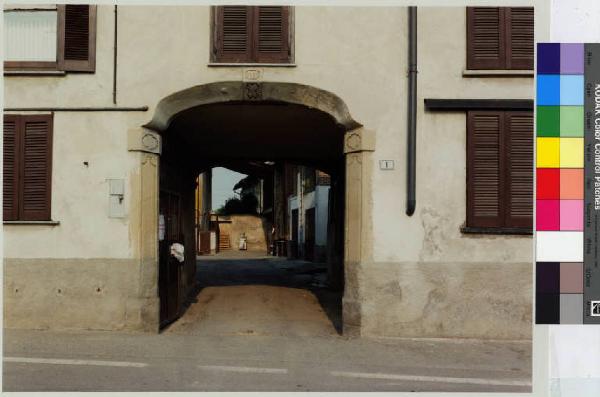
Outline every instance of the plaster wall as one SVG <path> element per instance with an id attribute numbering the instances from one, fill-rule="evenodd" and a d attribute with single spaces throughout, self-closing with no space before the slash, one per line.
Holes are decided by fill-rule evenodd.
<path id="1" fill-rule="evenodd" d="M 317 185 L 315 189 L 314 203 L 316 208 L 316 237 L 315 241 L 316 245 L 321 246 L 327 246 L 327 234 L 328 212 L 328 200 L 329 186 L 323 186 Z"/>
<path id="2" fill-rule="evenodd" d="M 385 125 L 377 130 L 377 147 L 375 157 L 379 159 L 396 159 L 397 169 L 391 172 L 375 171 L 373 177 L 373 197 L 374 260 L 380 262 L 400 261 L 405 262 L 459 262 L 465 260 L 465 252 L 469 252 L 469 261 L 491 262 L 530 261 L 532 257 L 532 238 L 509 236 L 471 236 L 460 233 L 460 228 L 466 220 L 466 118 L 465 112 L 431 112 L 424 109 L 424 98 L 488 98 L 532 99 L 534 95 L 534 77 L 462 77 L 466 66 L 466 11 L 462 8 L 419 8 L 418 45 L 417 152 L 416 191 L 417 204 L 415 213 L 411 218 L 405 215 L 405 199 L 406 107 L 405 93 L 398 100 L 399 118 L 393 119 L 391 113 L 383 117 Z"/>
<path id="3" fill-rule="evenodd" d="M 419 61 L 417 115 L 417 207 L 413 217 L 405 217 L 405 181 L 404 156 L 406 152 L 405 119 L 389 115 L 383 116 L 383 125 L 377 129 L 377 145 L 374 159 L 396 159 L 398 166 L 396 172 L 373 172 L 373 257 L 358 266 L 357 275 L 349 282 L 358 284 L 362 335 L 416 337 L 459 337 L 513 339 L 527 339 L 531 337 L 532 311 L 532 275 L 533 245 L 531 236 L 472 235 L 460 233 L 466 217 L 466 114 L 462 112 L 431 112 L 424 109 L 424 98 L 488 98 L 532 99 L 534 95 L 533 77 L 463 77 L 466 65 L 466 13 L 460 9 L 420 8 L 418 31 Z M 399 109 L 406 109 L 405 99 L 401 96 Z"/>
<path id="4" fill-rule="evenodd" d="M 466 13 L 464 7 L 419 8 L 419 79 L 417 163 L 417 215 L 409 218 L 404 215 L 406 92 L 406 37 L 407 13 L 405 8 L 300 7 L 295 7 L 295 67 L 262 67 L 262 80 L 294 82 L 311 85 L 334 92 L 346 102 L 354 118 L 375 132 L 377 145 L 375 159 L 396 159 L 397 169 L 392 172 L 373 171 L 373 259 L 377 261 L 415 261 L 434 257 L 436 250 L 428 242 L 439 228 L 429 229 L 429 224 L 445 222 L 448 233 L 439 233 L 436 243 L 445 260 L 460 260 L 465 249 L 473 249 L 487 260 L 505 260 L 504 245 L 511 244 L 510 256 L 525 259 L 530 255 L 530 240 L 519 238 L 466 238 L 457 230 L 464 220 L 465 127 L 464 114 L 434 114 L 424 111 L 423 99 L 428 97 L 503 98 L 531 98 L 533 94 L 533 78 L 464 78 L 466 46 Z M 147 121 L 158 101 L 166 95 L 194 85 L 216 81 L 242 80 L 244 67 L 208 67 L 210 50 L 210 7 L 189 7 L 121 6 L 119 13 L 118 105 L 126 106 L 149 105 L 151 111 L 138 115 L 140 124 Z M 6 77 L 5 82 L 6 106 L 111 106 L 113 11 L 111 6 L 98 6 L 97 66 L 95 75 L 71 74 L 65 77 Z M 59 147 L 61 130 L 67 132 L 60 120 L 83 119 L 80 124 L 103 118 L 104 127 L 99 135 L 77 129 L 85 145 L 94 148 L 107 132 L 111 134 L 104 144 L 111 145 L 125 139 L 122 124 L 116 122 L 121 116 L 115 113 L 90 115 L 60 113 L 57 117 L 55 142 Z M 432 193 L 450 187 L 451 198 L 440 201 L 447 196 Z M 123 164 L 110 159 L 109 165 L 121 169 Z M 127 249 L 118 250 L 118 256 L 129 256 Z M 55 184 L 53 193 L 59 196 L 61 187 Z M 396 237 L 403 231 L 409 231 L 402 239 Z M 94 230 L 109 231 L 112 225 Z M 22 257 L 20 247 L 13 251 Z M 490 246 L 501 248 L 493 250 L 490 258 Z M 96 150 L 98 156 L 108 152 Z M 85 244 L 83 250 L 91 252 Z"/>
<path id="5" fill-rule="evenodd" d="M 4 225 L 4 258 L 83 258 L 134 258 L 136 231 L 132 216 L 139 204 L 135 189 L 137 171 L 139 160 L 135 154 L 127 151 L 127 130 L 138 123 L 144 123 L 144 114 L 105 112 L 82 113 L 54 112 L 53 139 L 51 219 L 60 223 L 56 226 L 42 225 Z M 125 180 L 125 218 L 109 218 L 109 182 L 110 178 Z"/>
<path id="6" fill-rule="evenodd" d="M 407 8 L 295 7 L 294 67 L 258 67 L 264 81 L 298 82 L 331 91 L 344 100 L 354 118 L 375 135 L 376 146 L 372 156 L 365 157 L 370 188 L 360 212 L 370 233 L 352 280 L 348 280 L 346 289 L 356 281 L 356 310 L 362 317 L 361 332 L 366 335 L 413 336 L 417 335 L 528 338 L 530 328 L 532 239 L 524 236 L 477 236 L 460 234 L 465 218 L 466 114 L 425 112 L 423 98 L 533 98 L 533 77 L 464 77 L 466 54 L 466 13 L 464 7 L 450 8 L 419 7 L 419 79 L 417 117 L 417 211 L 411 218 L 404 214 L 405 185 Z M 119 6 L 117 106 L 149 106 L 148 113 L 93 112 L 56 112 L 54 128 L 53 196 L 52 215 L 60 226 L 4 225 L 4 257 L 35 262 L 43 258 L 81 261 L 81 268 L 73 267 L 73 273 L 88 271 L 99 276 L 107 270 L 87 258 L 139 259 L 139 154 L 127 151 L 127 131 L 149 121 L 159 100 L 172 93 L 198 84 L 244 79 L 245 67 L 210 66 L 210 7 Z M 5 77 L 5 107 L 82 106 L 112 106 L 113 6 L 98 6 L 97 66 L 95 74 L 69 74 L 63 77 Z M 107 218 L 108 191 L 106 178 L 124 178 L 129 190 L 125 219 Z M 5 285 L 30 279 L 32 273 L 7 270 L 17 262 L 6 261 Z M 61 273 L 49 266 L 46 280 L 56 286 L 64 279 Z M 395 159 L 395 171 L 378 171 L 379 159 Z M 478 321 L 472 311 L 474 302 L 482 307 Z M 542 1 L 532 2 L 539 6 L 535 13 L 546 13 Z M 130 283 L 120 283 L 118 288 L 125 295 Z M 10 317 L 6 323 L 27 325 Z M 488 319 L 496 328 L 485 325 Z"/>

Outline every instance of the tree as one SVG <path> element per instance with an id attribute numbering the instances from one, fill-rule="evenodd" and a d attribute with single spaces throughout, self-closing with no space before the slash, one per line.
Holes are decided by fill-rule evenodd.
<path id="1" fill-rule="evenodd" d="M 226 200 L 223 206 L 216 210 L 216 214 L 220 215 L 247 214 L 257 214 L 258 201 L 254 194 L 250 193 L 246 193 L 241 196 L 241 198 L 232 197 Z"/>

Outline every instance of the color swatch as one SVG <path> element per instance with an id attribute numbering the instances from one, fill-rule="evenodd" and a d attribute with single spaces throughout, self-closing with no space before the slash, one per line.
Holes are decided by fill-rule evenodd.
<path id="1" fill-rule="evenodd" d="M 536 130 L 536 296 L 536 324 L 583 323 L 583 248 L 584 214 L 584 83 L 585 61 L 583 44 L 539 43 L 537 49 Z"/>
<path id="2" fill-rule="evenodd" d="M 584 323 L 600 324 L 600 209 L 600 44 L 585 44 L 584 49 L 584 149 L 584 184 L 583 188 L 584 206 L 584 248 L 583 282 L 584 290 L 583 299 L 584 315 Z"/>

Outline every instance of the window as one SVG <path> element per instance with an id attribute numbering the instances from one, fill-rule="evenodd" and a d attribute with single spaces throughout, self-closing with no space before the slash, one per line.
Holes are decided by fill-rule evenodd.
<path id="1" fill-rule="evenodd" d="M 95 44 L 96 6 L 82 5 L 59 5 L 54 7 L 32 8 L 18 9 L 14 8 L 4 10 L 5 36 L 4 42 L 6 53 L 4 66 L 6 70 L 57 70 L 87 72 L 93 72 L 95 68 Z"/>
<path id="2" fill-rule="evenodd" d="M 482 228 L 510 229 L 528 231 L 532 231 L 533 197 L 533 117 L 531 111 L 469 111 L 467 115 L 467 227 Z"/>
<path id="3" fill-rule="evenodd" d="M 290 26 L 290 8 L 277 6 L 221 6 L 213 8 L 213 48 L 211 61 L 225 63 L 291 63 Z"/>
<path id="4" fill-rule="evenodd" d="M 52 115 L 5 115 L 3 126 L 3 146 L 4 150 L 3 163 L 3 208 L 4 220 L 37 221 L 50 221 L 51 183 L 52 131 Z"/>
<path id="5" fill-rule="evenodd" d="M 522 7 L 467 7 L 467 68 L 474 70 L 497 69 L 505 69 L 528 70 L 533 69 L 534 39 L 534 8 Z"/>

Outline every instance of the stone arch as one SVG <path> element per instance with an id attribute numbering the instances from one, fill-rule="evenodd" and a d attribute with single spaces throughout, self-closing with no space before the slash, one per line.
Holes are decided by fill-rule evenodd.
<path id="1" fill-rule="evenodd" d="M 352 118 L 344 101 L 333 93 L 312 86 L 295 83 L 279 82 L 252 82 L 229 81 L 210 83 L 196 86 L 176 92 L 164 98 L 158 103 L 151 121 L 143 127 L 159 132 L 166 131 L 171 122 L 176 115 L 188 109 L 200 106 L 232 102 L 280 102 L 304 106 L 322 111 L 332 117 L 338 125 L 342 126 L 345 131 L 350 131 L 362 126 Z"/>
<path id="2" fill-rule="evenodd" d="M 159 330 L 158 296 L 158 247 L 157 243 L 159 188 L 158 158 L 161 153 L 162 134 L 167 131 L 173 120 L 187 110 L 207 105 L 252 102 L 293 104 L 320 111 L 328 115 L 344 132 L 343 149 L 345 164 L 344 265 L 343 332 L 347 335 L 361 335 L 362 301 L 360 290 L 361 270 L 366 262 L 372 261 L 371 189 L 372 153 L 375 149 L 375 134 L 353 119 L 344 100 L 331 92 L 307 85 L 295 83 L 226 81 L 203 84 L 179 91 L 160 100 L 150 121 L 144 125 L 129 131 L 129 150 L 140 152 L 139 205 L 139 224 L 138 235 L 142 283 L 145 288 L 142 298 L 152 302 L 143 309 L 143 321 L 147 330 Z"/>

